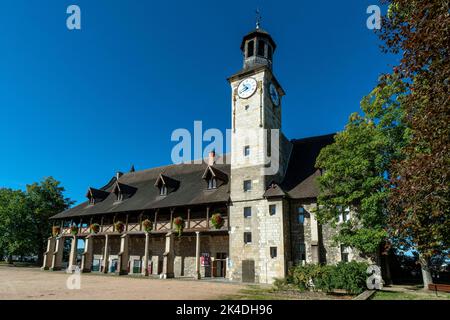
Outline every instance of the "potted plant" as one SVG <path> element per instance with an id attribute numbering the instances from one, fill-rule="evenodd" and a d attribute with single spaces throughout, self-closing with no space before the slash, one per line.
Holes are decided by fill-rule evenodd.
<path id="1" fill-rule="evenodd" d="M 210 220 L 211 224 L 213 225 L 215 229 L 220 229 L 222 228 L 224 224 L 224 220 L 221 214 L 220 213 L 217 213 L 213 214 Z"/>
<path id="2" fill-rule="evenodd" d="M 184 221 L 182 217 L 178 217 L 173 220 L 173 224 L 175 225 L 175 228 L 178 233 L 179 238 L 180 237 L 184 227 Z"/>
<path id="3" fill-rule="evenodd" d="M 52 229 L 52 235 L 55 237 L 60 234 L 61 228 L 60 226 L 53 226 Z"/>
<path id="4" fill-rule="evenodd" d="M 120 221 L 119 221 L 115 223 L 114 226 L 116 231 L 120 233 L 122 233 L 124 231 L 125 227 L 124 223 Z"/>
<path id="5" fill-rule="evenodd" d="M 142 228 L 143 226 L 144 231 L 148 233 L 152 231 L 153 227 L 153 223 L 149 219 L 145 219 L 142 223 Z"/>
<path id="6" fill-rule="evenodd" d="M 94 234 L 97 234 L 100 230 L 100 225 L 98 223 L 94 223 L 90 225 L 90 232 Z"/>
<path id="7" fill-rule="evenodd" d="M 73 235 L 77 235 L 78 233 L 78 226 L 77 226 L 74 224 L 70 226 L 70 233 Z"/>

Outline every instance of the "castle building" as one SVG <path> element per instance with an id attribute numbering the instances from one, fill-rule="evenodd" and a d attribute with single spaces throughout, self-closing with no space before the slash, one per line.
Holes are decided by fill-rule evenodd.
<path id="1" fill-rule="evenodd" d="M 286 275 L 290 266 L 305 263 L 335 263 L 356 258 L 350 249 L 337 246 L 332 240 L 333 230 L 318 223 L 315 217 L 319 190 L 316 179 L 321 173 L 315 166 L 316 158 L 323 147 L 333 142 L 333 134 L 289 141 L 282 133 L 282 103 L 285 92 L 273 73 L 276 44 L 271 35 L 258 27 L 243 37 L 241 48 L 244 59 L 242 69 L 228 79 L 231 87 L 231 154 L 216 156 L 214 152 L 200 164 L 176 164 L 139 171 L 132 169 L 126 173 L 117 173 L 104 187 L 87 189 L 86 202 L 53 216 L 53 236 L 49 238 L 42 269 L 54 270 L 79 266 L 83 272 L 94 272 L 156 276 L 161 278 L 182 277 L 220 277 L 235 281 L 269 283 Z M 342 220 L 351 218 L 349 212 L 343 212 Z M 76 248 L 83 242 L 85 247 Z"/>

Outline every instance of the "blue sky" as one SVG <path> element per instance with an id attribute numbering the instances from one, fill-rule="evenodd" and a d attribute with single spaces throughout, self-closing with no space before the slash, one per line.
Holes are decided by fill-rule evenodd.
<path id="1" fill-rule="evenodd" d="M 0 187 L 21 188 L 46 176 L 53 176 L 62 182 L 67 196 L 79 202 L 83 200 L 88 186 L 101 187 L 118 171 L 127 171 L 133 163 L 138 170 L 171 163 L 171 150 L 175 143 L 170 140 L 172 131 L 178 128 L 193 129 L 194 120 L 202 120 L 204 129 L 217 128 L 224 131 L 230 127 L 230 89 L 226 79 L 242 67 L 242 58 L 239 47 L 243 35 L 254 28 L 255 8 L 260 7 L 262 14 L 262 27 L 270 32 L 278 46 L 274 59 L 274 72 L 286 92 L 283 102 L 283 132 L 291 139 L 335 132 L 343 128 L 350 113 L 358 111 L 361 98 L 373 88 L 379 74 L 391 70 L 395 57 L 381 53 L 377 36 L 366 28 L 366 8 L 377 1 L 354 0 L 346 1 L 188 1 L 183 2 L 128 0 L 45 0 L 39 1 L 3 0 L 0 5 L 0 151 Z M 66 8 L 71 4 L 79 4 L 82 14 L 82 31 L 69 31 L 66 27 Z"/>

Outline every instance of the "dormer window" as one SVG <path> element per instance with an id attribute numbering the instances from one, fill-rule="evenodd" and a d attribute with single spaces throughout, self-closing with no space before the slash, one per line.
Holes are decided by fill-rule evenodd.
<path id="1" fill-rule="evenodd" d="M 208 179 L 208 187 L 206 188 L 211 189 L 216 189 L 217 187 L 217 182 L 216 178 L 212 177 L 213 178 Z"/>
<path id="2" fill-rule="evenodd" d="M 165 184 L 161 184 L 160 189 L 159 187 L 160 193 L 159 192 L 160 196 L 166 196 L 167 194 L 167 188 Z"/>
<path id="3" fill-rule="evenodd" d="M 112 192 L 116 195 L 116 201 L 114 202 L 118 203 L 123 201 L 131 197 L 135 194 L 137 190 L 136 188 L 122 183 L 116 182 Z"/>
<path id="4" fill-rule="evenodd" d="M 213 166 L 208 166 L 205 171 L 202 177 L 206 182 L 206 186 L 207 190 L 211 190 L 216 189 L 222 185 L 228 182 L 228 175 L 224 172 Z"/>
<path id="5" fill-rule="evenodd" d="M 166 196 L 170 193 L 176 191 L 179 187 L 180 182 L 165 175 L 162 174 L 161 173 L 155 183 L 155 188 L 156 186 L 159 190 L 159 195 L 162 196 Z"/>
<path id="6" fill-rule="evenodd" d="M 88 201 L 89 205 L 93 205 L 104 200 L 108 197 L 110 193 L 103 190 L 101 190 L 93 188 L 89 188 L 87 192 L 86 196 L 88 199 Z"/>

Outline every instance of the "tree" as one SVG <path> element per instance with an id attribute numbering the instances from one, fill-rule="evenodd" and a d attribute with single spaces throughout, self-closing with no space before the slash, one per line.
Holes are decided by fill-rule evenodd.
<path id="1" fill-rule="evenodd" d="M 21 191 L 17 191 L 3 188 L 0 191 L 0 247 L 3 251 L 2 253 L 8 258 L 9 262 L 12 262 L 12 255 L 26 255 L 34 253 L 33 230 L 32 220 L 30 214 L 30 208 L 28 199 L 25 193 Z"/>
<path id="2" fill-rule="evenodd" d="M 390 235 L 402 245 L 415 249 L 419 252 L 420 261 L 425 289 L 432 281 L 429 267 L 430 259 L 435 255 L 448 254 L 450 238 L 450 125 L 450 99 L 449 90 L 450 68 L 449 54 L 450 24 L 449 6 L 448 1 L 438 0 L 433 1 L 413 0 L 389 0 L 389 10 L 382 20 L 381 39 L 385 42 L 384 52 L 402 53 L 400 64 L 396 68 L 399 78 L 410 85 L 410 93 L 404 100 L 405 119 L 411 134 L 409 143 L 403 148 L 404 158 L 395 162 L 392 168 L 391 185 L 393 191 L 390 197 L 389 214 Z"/>
<path id="3" fill-rule="evenodd" d="M 379 85 L 367 96 L 362 99 L 361 104 L 362 114 L 355 113 L 351 115 L 349 121 L 344 130 L 336 135 L 334 143 L 322 149 L 317 159 L 316 166 L 324 171 L 319 179 L 320 193 L 318 198 L 319 210 L 317 214 L 318 221 L 323 224 L 329 223 L 338 230 L 335 240 L 343 245 L 353 247 L 359 250 L 364 254 L 376 259 L 379 257 L 381 246 L 388 236 L 386 225 L 386 212 L 387 202 L 390 191 L 386 186 L 390 176 L 389 168 L 391 161 L 401 157 L 400 149 L 405 144 L 405 130 L 401 105 L 406 89 L 405 85 L 395 76 L 387 76 L 380 77 Z M 337 226 L 338 218 L 344 208 L 349 208 L 354 218 Z"/>
<path id="4" fill-rule="evenodd" d="M 43 179 L 40 183 L 34 183 L 30 185 L 27 185 L 27 195 L 29 200 L 32 219 L 34 228 L 33 233 L 34 245 L 35 243 L 34 252 L 37 254 L 40 262 L 45 251 L 47 238 L 51 233 L 51 223 L 48 219 L 52 216 L 69 208 L 74 203 L 69 198 L 65 198 L 63 194 L 65 190 L 60 184 L 60 182 L 51 177 Z"/>

